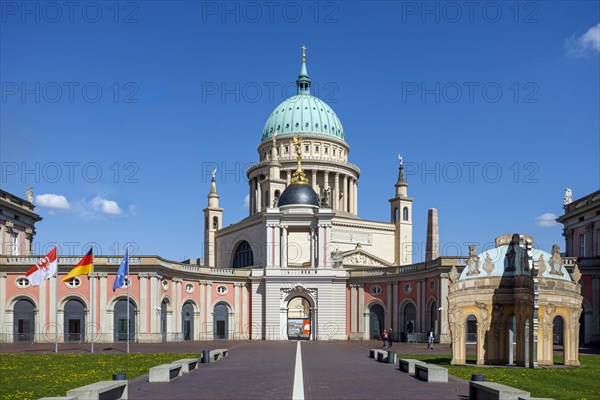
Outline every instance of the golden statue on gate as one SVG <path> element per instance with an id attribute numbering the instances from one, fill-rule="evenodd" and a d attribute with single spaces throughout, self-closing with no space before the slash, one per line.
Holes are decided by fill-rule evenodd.
<path id="1" fill-rule="evenodd" d="M 293 174 L 291 181 L 292 184 L 308 184 L 308 180 L 305 175 L 306 174 L 302 171 L 301 164 L 301 157 L 302 159 L 301 150 L 302 144 L 300 135 L 298 135 L 293 137 L 294 145 L 296 149 L 297 163 L 297 170 Z"/>

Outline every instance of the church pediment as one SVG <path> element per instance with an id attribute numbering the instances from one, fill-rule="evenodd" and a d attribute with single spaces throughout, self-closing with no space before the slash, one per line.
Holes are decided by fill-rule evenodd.
<path id="1" fill-rule="evenodd" d="M 363 250 L 361 248 L 345 252 L 339 254 L 343 266 L 354 266 L 377 267 L 388 267 L 392 266 L 392 264 Z"/>

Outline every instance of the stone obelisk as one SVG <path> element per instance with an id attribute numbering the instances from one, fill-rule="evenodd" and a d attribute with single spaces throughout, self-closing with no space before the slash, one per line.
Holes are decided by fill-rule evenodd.
<path id="1" fill-rule="evenodd" d="M 440 256 L 439 229 L 438 231 L 438 211 L 435 207 L 428 210 L 427 236 L 426 241 L 426 248 L 425 261 L 430 261 L 435 259 Z"/>

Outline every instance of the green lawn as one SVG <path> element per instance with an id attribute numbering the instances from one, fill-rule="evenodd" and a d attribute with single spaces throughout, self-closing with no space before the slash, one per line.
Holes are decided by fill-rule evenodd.
<path id="1" fill-rule="evenodd" d="M 64 396 L 68 390 L 103 380 L 112 380 L 112 373 L 126 373 L 128 379 L 147 374 L 150 367 L 174 361 L 183 358 L 199 357 L 199 354 L 171 354 L 50 354 L 46 355 L 12 354 L 0 354 L 0 399 L 7 400 L 35 399 L 48 396 Z"/>
<path id="2" fill-rule="evenodd" d="M 485 380 L 504 384 L 531 392 L 532 397 L 546 397 L 558 400 L 587 400 L 600 399 L 600 356 L 588 355 L 580 355 L 581 368 L 562 368 L 546 369 L 510 368 L 463 366 L 456 366 L 450 365 L 451 357 L 444 355 L 400 355 L 396 357 L 419 359 L 448 368 L 449 373 L 469 381 L 472 373 L 485 374 Z M 557 357 L 557 363 L 561 360 Z"/>
<path id="3" fill-rule="evenodd" d="M 102 380 L 111 380 L 113 373 L 125 372 L 129 379 L 146 374 L 151 367 L 183 358 L 198 357 L 198 354 L 52 354 L 45 355 L 0 354 L 0 399 L 35 399 L 46 396 L 64 396 L 67 390 Z M 447 367 L 451 374 L 469 380 L 472 373 L 484 374 L 487 381 L 498 382 L 529 391 L 536 397 L 549 397 L 558 400 L 590 400 L 600 398 L 600 356 L 580 355 L 581 368 L 550 369 L 500 368 L 489 367 L 481 368 L 470 366 L 450 366 L 450 357 L 443 355 L 399 355 L 400 358 L 415 358 Z"/>

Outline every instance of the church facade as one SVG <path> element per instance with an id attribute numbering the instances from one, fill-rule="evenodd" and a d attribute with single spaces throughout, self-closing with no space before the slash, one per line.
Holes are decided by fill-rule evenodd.
<path id="1" fill-rule="evenodd" d="M 59 279 L 53 278 L 34 288 L 23 275 L 40 257 L 25 253 L 0 255 L 0 321 L 2 342 L 33 341 L 69 341 L 120 342 L 128 339 L 142 342 L 235 339 L 264 340 L 361 340 L 378 339 L 383 329 L 393 330 L 395 340 L 425 342 L 428 332 L 433 332 L 439 342 L 451 342 L 449 291 L 451 287 L 451 271 L 462 272 L 469 257 L 439 257 L 437 209 L 429 210 L 425 261 L 413 264 L 413 199 L 409 196 L 401 156 L 397 176 L 390 177 L 389 221 L 372 221 L 359 218 L 358 210 L 359 167 L 349 161 L 350 148 L 340 119 L 326 103 L 310 94 L 311 83 L 303 54 L 296 94 L 279 104 L 267 119 L 258 148 L 259 161 L 248 168 L 249 216 L 225 228 L 214 172 L 204 213 L 204 264 L 175 262 L 154 256 L 131 256 L 128 286 L 112 292 L 112 287 L 120 257 L 95 256 L 95 272 L 63 284 L 62 279 L 78 261 L 79 257 L 59 255 Z M 12 217 L 0 213 L 1 235 Z M 131 302 L 127 308 L 127 292 Z"/>

